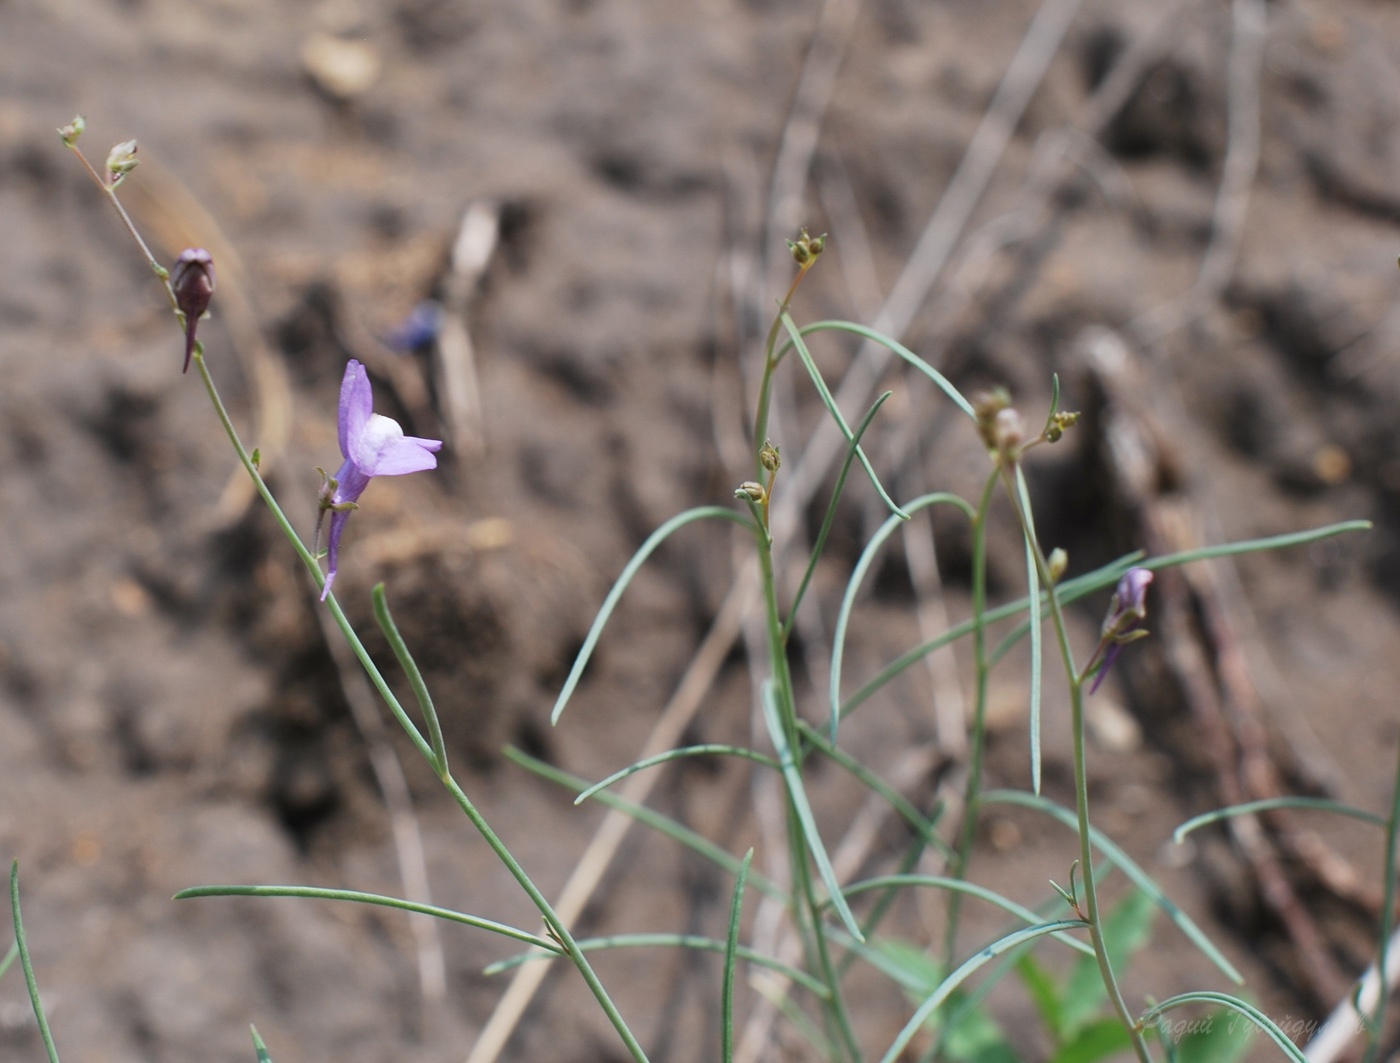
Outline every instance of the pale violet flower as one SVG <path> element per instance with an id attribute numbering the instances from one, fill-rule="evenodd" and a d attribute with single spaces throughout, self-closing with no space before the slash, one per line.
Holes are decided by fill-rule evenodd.
<path id="1" fill-rule="evenodd" d="M 443 447 L 443 441 L 406 436 L 397 421 L 373 412 L 372 392 L 367 372 L 360 362 L 352 359 L 347 365 L 340 392 L 338 424 L 340 447 L 345 460 L 334 477 L 328 479 L 321 496 L 321 517 L 328 509 L 331 513 L 328 547 L 328 569 L 321 599 L 325 601 L 337 573 L 340 539 L 355 503 L 375 476 L 392 476 L 432 469 L 437 465 L 436 453 Z"/>

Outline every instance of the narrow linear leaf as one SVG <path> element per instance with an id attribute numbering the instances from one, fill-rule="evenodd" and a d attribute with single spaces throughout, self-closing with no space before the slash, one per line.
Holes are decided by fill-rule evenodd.
<path id="1" fill-rule="evenodd" d="M 1142 566 L 1155 571 L 1197 561 L 1286 548 L 1308 544 L 1347 533 L 1373 530 L 1373 523 L 1368 520 L 1349 520 L 1302 531 L 1209 546 L 1171 554 L 1147 560 Z"/>
<path id="2" fill-rule="evenodd" d="M 579 793 L 574 800 L 574 804 L 578 805 L 599 792 L 640 771 L 669 762 L 694 756 L 711 755 L 729 755 L 751 760 L 777 770 L 780 765 L 770 757 L 745 747 L 710 743 L 674 749 L 642 760 L 616 772 Z"/>
<path id="3" fill-rule="evenodd" d="M 896 340 L 866 326 L 850 322 L 831 320 L 809 324 L 800 331 L 803 336 L 822 331 L 842 331 L 858 335 L 885 347 L 928 378 L 967 415 L 975 421 L 977 416 L 972 405 L 945 376 Z"/>
<path id="4" fill-rule="evenodd" d="M 782 633 L 784 641 L 788 639 L 798 614 L 798 610 L 812 578 L 830 533 L 851 465 L 857 455 L 860 441 L 883 403 L 893 394 L 886 390 L 874 403 L 861 422 L 848 444 L 846 455 L 839 473 L 820 529 L 816 537 L 806 569 L 790 606 L 788 618 L 783 626 Z"/>
<path id="5" fill-rule="evenodd" d="M 1114 585 L 1127 569 L 1136 565 L 1156 571 L 1195 561 L 1302 545 L 1353 532 L 1368 530 L 1373 526 L 1370 521 L 1357 520 L 1338 523 L 1306 531 L 1203 548 L 1149 559 L 1140 551 L 1129 554 L 1094 571 L 1063 582 L 1056 589 L 1062 604 L 1068 604 L 1103 588 Z M 886 667 L 842 704 L 841 715 L 847 715 L 890 681 L 934 651 L 971 633 L 975 625 L 969 619 L 937 637 L 908 651 Z M 988 611 L 985 622 L 993 623 L 1028 611 L 1028 599 L 1020 598 Z M 992 653 L 988 662 L 994 665 L 1028 632 L 1029 624 L 1024 621 Z M 1042 616 L 1047 605 L 1042 594 Z"/>
<path id="6" fill-rule="evenodd" d="M 1188 820 L 1176 828 L 1173 834 L 1173 841 L 1180 844 L 1187 835 L 1202 827 L 1233 817 L 1278 809 L 1308 809 L 1331 812 L 1357 819 L 1382 827 L 1387 826 L 1385 817 L 1360 808 L 1329 799 L 1297 796 L 1272 798 L 1238 804 L 1202 814 Z"/>
<path id="7" fill-rule="evenodd" d="M 405 673 L 419 705 L 429 732 L 428 741 L 433 753 L 434 768 L 440 776 L 447 774 L 449 769 L 445 743 L 439 720 L 430 693 L 419 668 L 400 633 L 387 605 L 384 582 L 378 582 L 372 590 L 373 606 L 377 622 Z"/>
<path id="8" fill-rule="evenodd" d="M 213 885 L 190 888 L 179 892 L 172 899 L 179 900 L 209 897 L 249 896 L 266 897 L 287 897 L 351 902 L 392 908 L 412 913 L 423 914 L 485 930 L 559 954 L 564 951 L 556 941 L 502 923 L 439 907 L 376 894 L 355 891 L 298 886 L 264 885 Z"/>
<path id="9" fill-rule="evenodd" d="M 1135 885 L 1150 897 L 1175 925 L 1228 977 L 1237 984 L 1243 984 L 1243 978 L 1193 920 L 1173 902 L 1140 866 L 1109 838 L 1096 828 L 1090 826 L 1091 841 L 1108 860 L 1118 866 Z M 1010 804 L 1040 810 L 1073 830 L 1077 830 L 1077 817 L 1074 812 L 1037 795 L 1017 791 L 993 790 L 983 794 L 981 804 Z"/>
<path id="10" fill-rule="evenodd" d="M 963 982 L 980 968 L 1001 954 L 1042 936 L 1087 926 L 1082 920 L 1061 920 L 1035 926 L 1009 934 L 976 953 L 950 974 L 931 995 L 926 998 L 903 1028 L 881 1060 L 881 1063 L 893 1063 L 927 1020 L 937 1009 Z"/>
<path id="11" fill-rule="evenodd" d="M 848 443 L 855 442 L 855 436 L 839 409 L 797 328 L 788 314 L 784 313 L 781 319 L 819 395 Z M 908 515 L 887 493 L 863 450 L 857 445 L 857 457 L 880 498 L 891 512 L 902 519 L 908 519 Z"/>
<path id="12" fill-rule="evenodd" d="M 725 949 L 721 996 L 721 1007 L 722 1063 L 733 1063 L 733 1034 L 734 990 L 744 889 L 755 851 L 750 847 L 744 858 L 738 874 L 731 901 L 728 932 Z"/>
<path id="13" fill-rule="evenodd" d="M 593 952 L 641 948 L 682 948 L 724 955 L 728 942 L 706 936 L 671 933 L 635 933 L 576 940 L 576 944 L 583 952 Z M 738 957 L 757 966 L 777 972 L 822 999 L 828 999 L 829 993 L 827 987 L 809 974 L 741 944 L 736 950 Z M 533 951 L 515 955 L 491 964 L 484 969 L 484 974 L 495 975 L 534 961 L 555 958 Z"/>
<path id="14" fill-rule="evenodd" d="M 896 789 L 854 757 L 829 741 L 828 737 L 812 725 L 799 719 L 797 723 L 801 735 L 818 751 L 832 759 L 875 793 L 885 799 L 898 814 L 906 820 L 924 844 L 937 848 L 945 858 L 953 858 L 953 849 L 936 833 L 937 822 L 941 819 L 945 805 L 940 801 L 930 816 L 926 816 Z"/>
<path id="15" fill-rule="evenodd" d="M 847 632 L 851 615 L 861 586 L 880 549 L 903 522 L 898 516 L 886 519 L 866 545 L 848 580 L 836 621 L 831 659 L 830 684 L 831 714 L 828 723 L 829 740 L 835 744 L 838 724 L 843 712 L 840 692 Z M 923 509 L 940 504 L 952 505 L 962 510 L 972 522 L 976 519 L 976 510 L 958 495 L 945 492 L 936 492 L 921 496 L 908 503 L 906 511 L 911 516 Z"/>
<path id="16" fill-rule="evenodd" d="M 688 524 L 707 519 L 724 519 L 740 525 L 753 532 L 754 527 L 750 519 L 731 509 L 718 506 L 704 506 L 688 510 L 671 518 L 655 530 L 637 551 L 614 583 L 598 613 L 551 712 L 551 724 L 557 724 L 580 679 L 607 624 L 621 597 L 640 568 L 657 548 L 671 535 Z"/>
<path id="17" fill-rule="evenodd" d="M 671 818 L 654 810 L 619 797 L 607 791 L 600 791 L 594 795 L 594 800 L 617 810 L 686 847 L 728 872 L 737 875 L 741 862 L 729 852 Z M 506 758 L 540 777 L 577 792 L 590 786 L 588 781 L 554 767 L 509 745 L 504 751 Z M 749 884 L 766 895 L 785 901 L 788 896 L 787 892 L 760 873 L 750 872 Z"/>
<path id="18" fill-rule="evenodd" d="M 848 715 L 887 683 L 931 653 L 970 634 L 975 628 L 974 619 L 967 619 L 940 635 L 906 652 L 883 669 L 842 704 L 842 716 Z M 1067 604 L 1115 583 L 1128 568 L 1141 563 L 1144 555 L 1139 551 L 1125 556 L 1094 571 L 1061 583 L 1057 588 L 1057 595 L 1062 604 Z M 1028 612 L 1029 599 L 1022 597 L 986 611 L 985 624 L 990 625 Z M 993 666 L 1029 631 L 1029 623 L 1023 619 L 988 658 L 989 665 Z M 1042 616 L 1048 609 L 1048 603 L 1042 595 Z"/>
<path id="19" fill-rule="evenodd" d="M 255 1026 L 250 1026 L 251 1034 L 257 1056 L 258 1063 L 272 1063 L 271 1058 Z"/>
<path id="20" fill-rule="evenodd" d="M 16 859 L 12 864 L 10 879 L 10 899 L 15 941 L 32 1006 L 45 1048 L 50 1063 L 59 1063 L 59 1057 L 42 1003 L 22 922 L 18 876 L 19 864 Z"/>
<path id="21" fill-rule="evenodd" d="M 1034 911 L 988 888 L 965 880 L 932 875 L 903 874 L 883 876 L 855 883 L 845 888 L 843 892 L 849 898 L 864 892 L 892 887 L 925 887 L 963 893 L 985 901 L 1032 925 L 1040 925 L 1044 918 Z M 1096 957 L 1092 946 L 1067 934 L 1055 934 L 1056 938 L 1093 961 Z"/>
<path id="22" fill-rule="evenodd" d="M 769 679 L 763 684 L 762 697 L 763 715 L 776 750 L 787 791 L 804 834 L 807 847 L 828 892 L 833 909 L 846 929 L 857 942 L 864 942 L 864 936 L 844 897 L 820 836 L 793 753 L 785 736 L 779 715 L 773 681 Z"/>
<path id="23" fill-rule="evenodd" d="M 1236 1063 L 1246 1056 L 1257 1034 L 1257 1028 L 1250 1022 L 1239 1018 L 1223 1010 L 1215 1010 L 1200 1019 L 1184 1020 L 1169 1026 L 1170 1020 L 1163 1020 L 1154 1028 L 1160 1043 L 1169 1050 L 1169 1056 L 1174 1063 Z"/>
<path id="24" fill-rule="evenodd" d="M 1248 1002 L 1228 994 L 1209 991 L 1200 991 L 1180 994 L 1154 1005 L 1142 1021 L 1146 1025 L 1151 1025 L 1165 1013 L 1176 1008 L 1195 1003 L 1214 1004 L 1241 1014 L 1271 1038 L 1294 1063 L 1308 1063 L 1306 1056 L 1270 1018 Z"/>

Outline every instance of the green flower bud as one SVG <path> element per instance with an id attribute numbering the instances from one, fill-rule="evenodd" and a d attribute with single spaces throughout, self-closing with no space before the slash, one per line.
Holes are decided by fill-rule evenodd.
<path id="1" fill-rule="evenodd" d="M 109 153 L 106 164 L 110 183 L 113 188 L 118 187 L 129 173 L 136 168 L 139 162 L 136 156 L 138 149 L 137 141 L 133 139 L 115 145 Z"/>
<path id="2" fill-rule="evenodd" d="M 76 115 L 69 124 L 57 129 L 65 145 L 72 147 L 85 130 L 86 126 L 85 118 L 81 115 Z"/>

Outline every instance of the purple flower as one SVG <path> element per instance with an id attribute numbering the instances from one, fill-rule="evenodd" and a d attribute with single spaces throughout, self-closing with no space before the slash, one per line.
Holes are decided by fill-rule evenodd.
<path id="1" fill-rule="evenodd" d="M 183 373 L 188 370 L 195 344 L 195 335 L 198 322 L 209 306 L 216 284 L 212 258 L 207 250 L 200 248 L 190 248 L 181 253 L 170 276 L 170 282 L 177 306 L 184 318 L 186 333 L 186 347 Z"/>
<path id="2" fill-rule="evenodd" d="M 373 412 L 371 387 L 366 370 L 360 362 L 352 359 L 347 366 L 341 387 L 338 418 L 340 447 L 345 460 L 334 478 L 329 479 L 321 498 L 321 512 L 331 511 L 328 570 L 321 599 L 325 600 L 336 576 L 341 535 L 356 502 L 373 477 L 399 475 L 436 468 L 436 454 L 443 445 L 442 441 L 406 436 L 398 422 Z"/>
<path id="3" fill-rule="evenodd" d="M 1100 644 L 1095 656 L 1102 654 L 1102 663 L 1098 668 L 1090 690 L 1090 695 L 1096 691 L 1125 644 L 1145 636 L 1147 632 L 1142 626 L 1146 616 L 1146 591 L 1153 579 L 1153 573 L 1146 568 L 1132 567 L 1123 574 L 1116 588 L 1103 624 Z"/>

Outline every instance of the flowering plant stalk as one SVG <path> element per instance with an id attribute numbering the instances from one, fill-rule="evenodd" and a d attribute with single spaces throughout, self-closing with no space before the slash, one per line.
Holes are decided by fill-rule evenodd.
<path id="1" fill-rule="evenodd" d="M 205 359 L 203 344 L 195 336 L 195 323 L 208 309 L 214 289 L 212 259 L 200 248 L 182 253 L 173 274 L 159 264 L 119 200 L 117 189 L 136 164 L 136 141 L 117 146 L 108 160 L 109 179 L 104 181 L 76 145 L 85 125 L 80 117 L 59 133 L 105 194 L 166 288 L 187 342 L 187 362 L 193 362 L 228 439 L 258 493 L 316 585 L 335 622 L 385 704 L 452 797 L 542 915 L 548 937 L 448 910 L 432 909 L 428 913 L 463 921 L 531 944 L 547 953 L 570 957 L 634 1060 L 643 1063 L 648 1058 L 566 925 L 452 775 L 434 705 L 389 612 L 381 583 L 374 591 L 376 617 L 413 686 L 431 739 L 425 738 L 392 691 L 329 588 L 335 577 L 340 540 L 349 512 L 374 475 L 392 475 L 432 468 L 441 442 L 405 436 L 396 422 L 373 413 L 367 375 L 357 361 L 347 367 L 340 400 L 339 433 L 344 463 L 335 478 L 326 477 L 322 514 L 331 511 L 330 571 L 323 575 L 318 559 L 292 525 L 262 475 L 255 453 L 247 451 L 221 398 Z M 418 912 L 430 907 L 373 895 L 295 887 L 205 886 L 179 892 L 177 899 L 234 895 L 292 895 L 379 904 Z"/>
<path id="2" fill-rule="evenodd" d="M 1121 964 L 1097 890 L 1099 872 L 1112 864 L 1233 980 L 1235 969 L 1149 876 L 1090 822 L 1084 706 L 1128 643 L 1144 637 L 1153 571 L 1209 557 L 1297 545 L 1367 526 L 1360 522 L 1150 559 L 1135 555 L 1068 579 L 1063 551 L 1045 552 L 1037 536 L 1023 465 L 1026 453 L 1059 440 L 1077 416 L 1059 410 L 1057 381 L 1045 427 L 1032 439 L 1004 391 L 968 399 L 935 369 L 892 338 L 848 322 L 820 322 L 799 328 L 789 314 L 794 294 L 825 250 L 825 238 L 803 234 L 790 245 L 798 269 L 767 334 L 753 433 L 753 476 L 734 491 L 739 506 L 700 505 L 667 521 L 646 541 L 610 590 L 555 704 L 557 723 L 620 599 L 642 564 L 672 534 L 699 521 L 720 520 L 742 527 L 754 544 L 767 644 L 757 707 L 768 749 L 708 743 L 649 757 L 591 785 L 534 762 L 533 769 L 590 798 L 621 805 L 608 787 L 628 775 L 692 756 L 736 756 L 781 782 L 787 887 L 718 847 L 651 809 L 626 810 L 735 876 L 725 936 L 637 934 L 577 940 L 452 775 L 434 701 L 391 615 L 382 583 L 372 592 L 376 620 L 415 692 L 422 728 L 396 698 L 332 593 L 349 516 L 374 477 L 434 469 L 442 442 L 405 435 L 399 424 L 374 412 L 369 377 L 358 361 L 348 364 L 341 385 L 337 429 L 343 462 L 333 477 L 324 472 L 316 534 L 309 547 L 286 517 L 219 396 L 196 330 L 216 294 L 214 263 L 206 250 L 188 249 L 169 272 L 152 255 L 116 194 L 138 160 L 134 140 L 112 149 L 104 179 L 77 148 L 81 118 L 59 132 L 113 205 L 167 291 L 184 339 L 186 368 L 193 363 L 235 453 L 375 688 L 410 740 L 540 913 L 547 929 L 540 935 L 469 914 L 367 893 L 288 886 L 208 886 L 182 891 L 180 898 L 239 895 L 317 898 L 388 906 L 470 925 L 524 944 L 530 951 L 493 969 L 533 959 L 569 957 L 635 1061 L 648 1058 L 586 957 L 593 950 L 668 944 L 722 955 L 720 1058 L 733 1061 L 738 964 L 766 968 L 783 980 L 768 996 L 817 1055 L 834 1063 L 864 1063 L 878 1037 L 881 1063 L 894 1063 L 922 1036 L 927 1054 L 959 1058 L 952 1046 L 962 1021 L 979 1013 L 979 997 L 1044 941 L 1052 939 L 1092 961 L 1118 1031 L 1105 1053 L 1076 1056 L 1085 1063 L 1122 1049 L 1149 1063 L 1153 1020 L 1172 1008 L 1204 1002 L 1245 1014 L 1294 1059 L 1303 1058 L 1271 1021 L 1237 997 L 1211 992 L 1181 994 L 1137 1016 L 1120 987 Z M 888 393 L 852 428 L 838 407 L 807 346 L 808 337 L 825 332 L 853 334 L 884 346 L 936 385 L 969 420 L 985 446 L 991 467 L 976 503 L 946 492 L 928 492 L 900 505 L 886 490 L 860 444 Z M 841 724 L 895 677 L 938 648 L 971 637 L 975 695 L 960 814 L 943 830 L 941 801 L 922 808 L 840 746 Z M 967 518 L 972 536 L 971 618 L 897 658 L 850 695 L 842 694 L 845 645 L 859 591 L 885 541 L 916 513 L 946 506 Z M 793 352 L 846 442 L 845 455 L 801 580 L 786 602 L 778 575 L 783 546 L 771 503 L 787 489 L 780 449 L 767 439 L 774 377 Z M 828 712 L 815 724 L 802 713 L 790 659 L 796 618 L 820 560 L 850 473 L 858 464 L 889 513 L 849 575 L 834 624 Z M 1079 844 L 1067 882 L 1038 910 L 972 880 L 970 872 L 980 812 L 998 802 L 1032 808 L 1073 828 Z M 821 823 L 806 790 L 812 758 L 829 759 L 896 811 L 914 837 L 889 874 L 843 883 L 827 851 Z M 983 784 L 991 671 L 1022 637 L 1030 641 L 1030 791 L 988 791 Z M 1062 659 L 1071 707 L 1075 808 L 1062 808 L 1040 794 L 1040 695 L 1043 623 L 1048 617 Z M 994 607 L 988 600 L 988 524 L 999 489 L 1009 499 L 1026 551 L 1026 595 Z M 947 894 L 942 949 L 894 948 L 882 928 L 896 898 L 917 887 Z M 898 1033 L 865 1029 L 847 999 L 849 970 L 866 962 L 917 1002 Z M 800 947 L 798 962 L 762 954 L 742 942 L 743 908 L 748 891 L 780 902 Z M 1064 612 L 1071 602 L 1114 588 L 1099 640 L 1082 667 L 1077 661 Z M 1010 929 L 962 956 L 963 898 L 996 906 L 1014 922 Z M 1399 891 L 1394 867 L 1400 818 L 1400 775 L 1389 824 L 1387 902 Z M 328 570 L 321 572 L 319 532 L 329 513 Z M 1385 992 L 1373 1010 L 1372 1056 L 1378 1049 Z M 994 627 L 1005 620 L 1015 627 L 994 645 Z M 17 879 L 12 871 L 14 921 L 19 930 Z M 978 973 L 985 975 L 975 995 L 965 985 Z"/>

